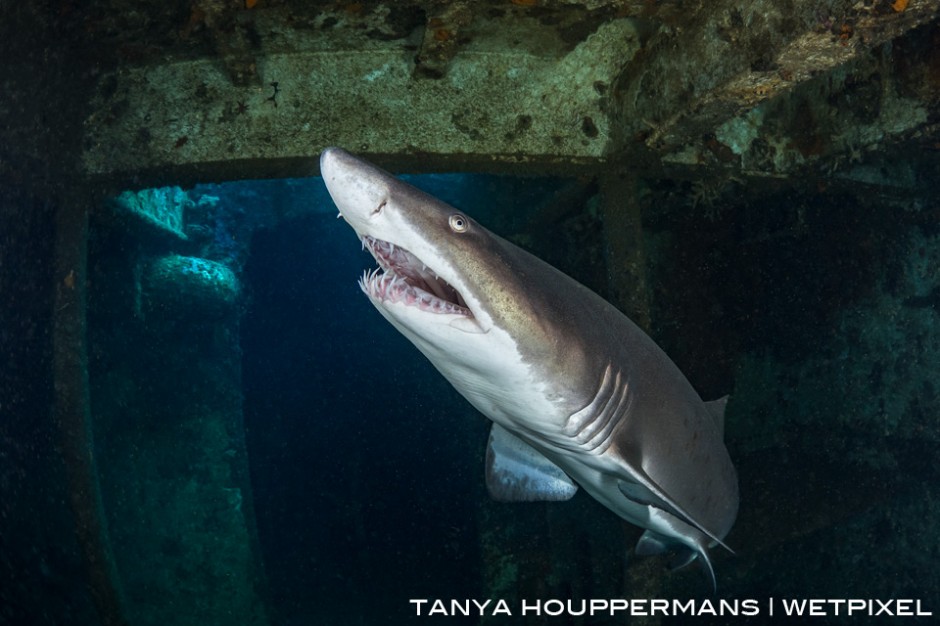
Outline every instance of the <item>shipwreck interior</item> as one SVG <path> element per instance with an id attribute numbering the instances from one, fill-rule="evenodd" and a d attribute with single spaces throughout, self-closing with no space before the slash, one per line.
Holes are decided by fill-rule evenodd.
<path id="1" fill-rule="evenodd" d="M 0 72 L 0 624 L 401 624 L 419 622 L 410 598 L 503 599 L 513 608 L 531 599 L 641 598 L 911 598 L 940 613 L 940 469 L 940 121 L 940 7 L 935 1 L 417 0 L 400 2 L 177 0 L 162 3 L 96 0 L 90 2 L 4 3 L 0 37 L 9 59 Z M 742 488 L 740 514 L 727 540 L 736 553 L 714 550 L 717 596 L 697 564 L 670 573 L 668 557 L 634 558 L 639 533 L 583 493 L 566 503 L 495 504 L 487 496 L 482 474 L 488 425 L 359 292 L 355 278 L 374 263 L 337 213 L 319 177 L 318 155 L 327 146 L 341 146 L 393 171 L 574 277 L 620 308 L 662 346 L 706 400 L 730 394 L 725 436 Z M 682 615 L 566 615 L 549 624 L 684 624 Z M 701 624 L 770 623 L 769 616 L 705 615 Z M 483 611 L 448 621 L 482 624 L 510 621 Z M 510 623 L 546 624 L 544 616 L 515 616 Z"/>

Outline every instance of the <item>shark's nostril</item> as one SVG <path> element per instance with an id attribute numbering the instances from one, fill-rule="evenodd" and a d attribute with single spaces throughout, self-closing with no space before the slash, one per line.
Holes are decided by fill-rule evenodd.
<path id="1" fill-rule="evenodd" d="M 375 215 L 380 214 L 385 207 L 388 201 L 383 199 L 376 207 L 372 212 L 372 215 Z"/>

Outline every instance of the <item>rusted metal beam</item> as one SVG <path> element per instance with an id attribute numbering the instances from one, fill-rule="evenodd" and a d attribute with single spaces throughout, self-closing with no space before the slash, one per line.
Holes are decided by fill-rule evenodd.
<path id="1" fill-rule="evenodd" d="M 665 29 L 646 53 L 654 56 L 627 70 L 619 83 L 623 100 L 633 104 L 636 122 L 626 124 L 624 145 L 640 140 L 645 146 L 661 156 L 676 152 L 689 145 L 698 144 L 735 118 L 743 120 L 760 106 L 798 91 L 800 87 L 847 66 L 871 53 L 873 49 L 937 18 L 940 13 L 940 5 L 931 0 L 912 0 L 897 10 L 877 3 L 867 9 L 844 6 L 841 11 L 817 13 L 812 20 L 807 20 L 807 6 L 819 3 L 797 2 L 793 20 L 783 21 L 783 16 L 765 9 L 763 0 L 744 6 L 737 2 L 713 6 L 707 17 L 689 30 Z M 662 72 L 669 71 L 661 86 L 652 86 L 656 72 Z M 766 48 L 758 45 L 766 37 Z"/>
<path id="2" fill-rule="evenodd" d="M 103 626 L 127 626 L 125 603 L 108 533 L 94 451 L 88 372 L 86 317 L 86 293 L 88 220 L 87 203 L 74 203 L 64 203 L 57 212 L 56 275 L 54 334 L 54 417 L 58 432 L 58 443 L 67 475 L 69 498 L 74 517 L 77 537 L 85 563 L 90 591 Z"/>

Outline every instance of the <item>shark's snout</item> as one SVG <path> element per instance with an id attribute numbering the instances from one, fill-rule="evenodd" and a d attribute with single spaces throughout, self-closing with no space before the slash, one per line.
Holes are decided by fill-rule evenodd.
<path id="1" fill-rule="evenodd" d="M 348 166 L 351 162 L 352 156 L 346 151 L 337 147 L 328 147 L 321 152 L 320 161 L 320 166 L 321 174 L 325 179 L 329 176 L 334 175 L 344 161 Z"/>
<path id="2" fill-rule="evenodd" d="M 359 236 L 374 235 L 374 218 L 387 206 L 390 189 L 399 183 L 392 175 L 381 169 L 359 159 L 341 148 L 330 147 L 324 150 L 320 158 L 321 175 L 331 197 L 339 210 L 340 214 L 353 228 Z"/>

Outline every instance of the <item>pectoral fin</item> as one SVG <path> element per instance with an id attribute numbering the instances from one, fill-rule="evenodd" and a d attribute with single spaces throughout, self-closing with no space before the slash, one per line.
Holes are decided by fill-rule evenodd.
<path id="1" fill-rule="evenodd" d="M 561 501 L 571 499 L 579 487 L 557 466 L 532 447 L 499 425 L 494 423 L 491 429 L 486 454 L 486 483 L 488 491 L 492 498 L 498 501 L 512 502 L 525 501 Z"/>

